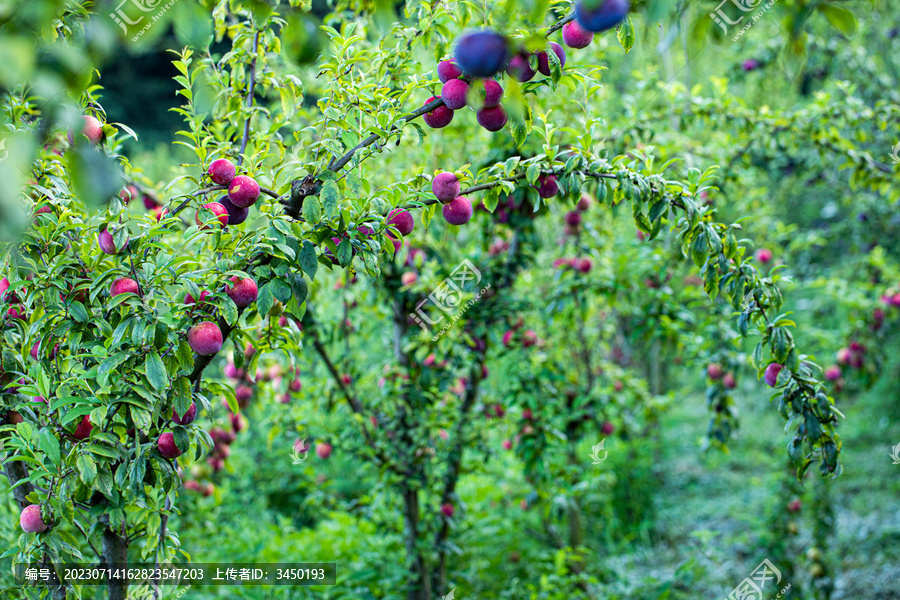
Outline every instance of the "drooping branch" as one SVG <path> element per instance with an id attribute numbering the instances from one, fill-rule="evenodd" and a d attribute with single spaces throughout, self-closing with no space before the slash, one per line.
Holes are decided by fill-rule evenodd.
<path id="1" fill-rule="evenodd" d="M 260 30 L 256 30 L 253 40 L 252 58 L 249 69 L 249 83 L 246 101 L 246 108 L 248 112 L 246 119 L 244 123 L 242 139 L 237 162 L 238 168 L 242 165 L 249 138 L 250 130 L 250 126 L 257 74 L 257 61 L 259 49 Z"/>

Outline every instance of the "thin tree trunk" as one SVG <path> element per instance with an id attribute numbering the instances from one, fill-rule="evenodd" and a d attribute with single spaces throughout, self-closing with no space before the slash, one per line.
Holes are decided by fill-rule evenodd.
<path id="1" fill-rule="evenodd" d="M 112 569 L 124 569 L 127 565 L 127 540 L 110 526 L 108 516 L 104 515 L 101 519 L 106 523 L 102 536 L 102 562 L 104 567 Z M 129 584 L 127 579 L 110 579 L 108 587 L 108 600 L 127 600 Z"/>

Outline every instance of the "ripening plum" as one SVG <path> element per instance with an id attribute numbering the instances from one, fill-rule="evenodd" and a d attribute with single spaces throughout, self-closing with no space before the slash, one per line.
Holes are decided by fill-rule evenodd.
<path id="1" fill-rule="evenodd" d="M 223 228 L 228 224 L 229 216 L 227 209 L 223 205 L 218 202 L 211 202 L 203 205 L 202 209 L 206 209 L 213 213 L 216 219 L 220 223 L 220 227 Z M 202 231 L 210 228 L 201 218 L 201 211 L 199 209 L 195 215 L 195 221 Z"/>
<path id="2" fill-rule="evenodd" d="M 541 51 L 537 53 L 538 59 L 538 71 L 545 76 L 550 76 L 551 72 L 550 64 L 550 60 L 546 51 Z M 551 50 L 555 53 L 559 60 L 561 70 L 564 67 L 566 60 L 565 50 L 558 44 L 554 42 L 550 42 Z"/>
<path id="3" fill-rule="evenodd" d="M 771 387 L 775 387 L 777 383 L 778 376 L 784 367 L 780 364 L 776 363 L 771 363 L 766 369 L 764 375 L 764 379 L 766 384 Z"/>
<path id="4" fill-rule="evenodd" d="M 567 47 L 578 49 L 582 49 L 590 45 L 593 39 L 594 34 L 584 28 L 576 21 L 572 21 L 563 26 L 562 31 L 563 40 Z"/>
<path id="5" fill-rule="evenodd" d="M 174 434 L 170 432 L 165 432 L 159 436 L 157 443 L 158 450 L 163 457 L 168 458 L 176 458 L 182 454 L 183 452 L 177 445 L 174 439 Z"/>
<path id="6" fill-rule="evenodd" d="M 205 321 L 195 325 L 189 330 L 187 338 L 188 344 L 194 352 L 202 356 L 211 356 L 217 354 L 222 348 L 224 342 L 221 330 L 217 324 L 211 321 Z"/>
<path id="7" fill-rule="evenodd" d="M 453 110 L 444 105 L 441 105 L 428 112 L 423 115 L 423 119 L 429 127 L 437 129 L 445 127 L 452 121 L 454 114 Z M 423 106 L 428 105 L 439 98 L 433 96 L 427 100 Z"/>
<path id="8" fill-rule="evenodd" d="M 508 75 L 521 83 L 529 81 L 536 75 L 536 71 L 531 67 L 529 54 L 516 54 L 508 63 L 506 71 Z"/>
<path id="9" fill-rule="evenodd" d="M 442 83 L 446 83 L 451 80 L 460 78 L 463 74 L 461 70 L 456 63 L 455 58 L 452 58 L 438 62 L 437 73 L 439 79 Z"/>
<path id="10" fill-rule="evenodd" d="M 432 183 L 432 190 L 439 201 L 446 202 L 452 200 L 459 196 L 460 188 L 460 183 L 456 175 L 451 172 L 443 172 L 436 175 Z"/>
<path id="11" fill-rule="evenodd" d="M 323 459 L 323 460 L 329 458 L 332 452 L 332 447 L 330 443 L 324 442 L 318 442 L 315 448 L 315 452 L 318 458 Z"/>
<path id="12" fill-rule="evenodd" d="M 581 224 L 582 218 L 580 213 L 576 211 L 571 211 L 566 214 L 564 218 L 566 225 L 574 228 L 579 226 Z"/>
<path id="13" fill-rule="evenodd" d="M 762 265 L 766 265 L 773 259 L 773 254 L 771 250 L 763 248 L 756 251 L 755 257 Z"/>
<path id="14" fill-rule="evenodd" d="M 74 431 L 73 436 L 76 440 L 83 440 L 88 438 L 93 428 L 93 426 L 90 420 L 89 415 L 84 415 L 81 421 Z"/>
<path id="15" fill-rule="evenodd" d="M 716 363 L 712 363 L 707 366 L 707 374 L 709 378 L 713 380 L 717 380 L 721 379 L 724 374 L 724 369 L 720 364 Z"/>
<path id="16" fill-rule="evenodd" d="M 441 98 L 448 109 L 457 110 L 464 108 L 467 104 L 467 97 L 469 90 L 469 84 L 461 79 L 451 79 L 442 86 L 441 93 Z"/>
<path id="17" fill-rule="evenodd" d="M 576 207 L 579 212 L 586 212 L 590 207 L 593 201 L 593 199 L 588 193 L 583 193 L 576 206 Z"/>
<path id="18" fill-rule="evenodd" d="M 476 112 L 477 121 L 480 125 L 487 130 L 493 132 L 501 130 L 506 124 L 508 119 L 507 115 L 502 106 L 498 106 L 490 108 L 484 108 Z"/>
<path id="19" fill-rule="evenodd" d="M 557 195 L 559 192 L 559 187 L 557 181 L 557 177 L 554 175 L 541 175 L 538 179 L 536 188 L 540 197 L 544 199 L 550 198 Z"/>
<path id="20" fill-rule="evenodd" d="M 228 195 L 232 203 L 237 207 L 246 208 L 253 205 L 257 200 L 260 194 L 260 186 L 254 179 L 248 176 L 239 175 L 233 178 L 230 183 L 228 189 Z"/>
<path id="21" fill-rule="evenodd" d="M 399 232 L 404 237 L 408 235 L 413 231 L 415 224 L 414 218 L 407 210 L 396 208 L 389 212 L 387 219 L 387 223 L 394 226 Z"/>
<path id="22" fill-rule="evenodd" d="M 442 514 L 448 518 L 452 517 L 455 511 L 454 505 L 450 503 L 443 503 L 441 506 L 441 510 Z"/>
<path id="23" fill-rule="evenodd" d="M 130 293 L 139 294 L 139 287 L 137 282 L 130 278 L 123 277 L 115 280 L 113 282 L 110 289 L 110 296 L 114 297 L 115 296 L 124 293 Z"/>
<path id="24" fill-rule="evenodd" d="M 503 96 L 503 89 L 498 82 L 493 79 L 485 79 L 475 85 L 475 92 L 479 101 L 478 108 L 492 108 L 499 105 Z"/>
<path id="25" fill-rule="evenodd" d="M 103 253 L 110 255 L 117 254 L 122 248 L 116 248 L 114 240 L 114 234 L 109 231 L 108 227 L 105 227 L 98 235 L 98 245 Z M 126 238 L 122 245 L 123 249 L 129 242 L 130 238 L 126 237 Z"/>
<path id="26" fill-rule="evenodd" d="M 576 270 L 582 273 L 587 273 L 591 271 L 592 265 L 592 261 L 587 258 L 576 259 L 574 266 Z"/>
<path id="27" fill-rule="evenodd" d="M 88 115 L 84 115 L 82 118 L 83 122 L 81 130 L 79 133 L 87 137 L 91 144 L 95 145 L 99 144 L 103 136 L 103 127 L 99 120 L 92 116 Z M 74 130 L 70 130 L 68 134 L 68 141 L 74 145 L 76 132 Z"/>
<path id="28" fill-rule="evenodd" d="M 403 286 L 409 286 L 415 283 L 418 278 L 416 273 L 411 271 L 406 271 L 401 276 L 401 282 Z"/>
<path id="29" fill-rule="evenodd" d="M 185 425 L 189 425 L 195 420 L 197 413 L 197 406 L 195 402 L 192 402 L 186 412 L 180 417 L 173 408 L 172 419 L 176 424 Z"/>
<path id="30" fill-rule="evenodd" d="M 221 158 L 213 161 L 208 168 L 208 173 L 212 181 L 219 185 L 229 185 L 236 175 L 236 167 L 229 159 Z"/>
<path id="31" fill-rule="evenodd" d="M 228 214 L 227 221 L 227 225 L 236 225 L 244 223 L 248 217 L 249 213 L 249 207 L 239 207 L 234 204 L 227 195 L 222 197 L 217 202 L 224 207 Z"/>
<path id="32" fill-rule="evenodd" d="M 581 0 L 576 4 L 575 11 L 576 19 L 585 30 L 596 33 L 606 31 L 619 25 L 627 17 L 630 7 L 630 0 Z"/>
<path id="33" fill-rule="evenodd" d="M 234 302 L 239 307 L 246 307 L 252 304 L 257 299 L 258 293 L 258 287 L 256 282 L 251 278 L 241 278 L 234 275 L 231 279 L 232 284 L 226 288 L 226 293 Z"/>
<path id="34" fill-rule="evenodd" d="M 452 225 L 461 225 L 467 223 L 471 218 L 473 214 L 473 209 L 470 201 L 465 197 L 458 197 L 442 206 L 442 213 L 446 221 Z"/>
<path id="35" fill-rule="evenodd" d="M 458 40 L 455 50 L 456 63 L 464 74 L 475 77 L 491 77 L 502 69 L 506 63 L 507 55 L 507 43 L 505 38 L 492 30 L 482 30 L 466 34 Z"/>
<path id="36" fill-rule="evenodd" d="M 20 525 L 25 532 L 32 533 L 40 533 L 45 531 L 49 526 L 42 520 L 41 509 L 40 505 L 32 504 L 27 506 L 21 511 L 20 518 Z"/>

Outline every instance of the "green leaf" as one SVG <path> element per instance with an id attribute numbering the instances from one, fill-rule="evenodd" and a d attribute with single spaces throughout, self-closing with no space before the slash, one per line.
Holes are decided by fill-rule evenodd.
<path id="1" fill-rule="evenodd" d="M 335 219 L 338 214 L 338 209 L 340 193 L 337 184 L 332 180 L 324 182 L 321 192 L 321 196 L 324 207 L 325 215 L 329 221 Z"/>
<path id="2" fill-rule="evenodd" d="M 617 27 L 617 36 L 618 40 L 627 53 L 634 45 L 636 38 L 634 26 L 630 17 L 626 17 L 625 21 L 621 25 Z"/>
<path id="3" fill-rule="evenodd" d="M 314 280 L 317 271 L 318 263 L 315 247 L 310 241 L 304 239 L 302 248 L 299 257 L 299 264 L 302 270 L 308 274 L 311 280 Z"/>
<path id="4" fill-rule="evenodd" d="M 340 265 L 346 267 L 352 259 L 352 246 L 349 239 L 344 239 L 338 246 L 336 255 Z"/>
<path id="5" fill-rule="evenodd" d="M 267 314 L 274 304 L 274 298 L 272 286 L 270 282 L 268 282 L 261 287 L 259 289 L 257 300 L 257 309 L 261 315 Z"/>
<path id="6" fill-rule="evenodd" d="M 858 27 L 857 19 L 851 11 L 843 7 L 832 4 L 821 4 L 818 8 L 832 25 L 846 35 L 852 35 L 857 31 Z"/>
<path id="7" fill-rule="evenodd" d="M 174 399 L 174 408 L 178 415 L 184 415 L 190 407 L 192 400 L 191 384 L 187 377 L 180 377 L 175 380 L 173 385 Z"/>
<path id="8" fill-rule="evenodd" d="M 89 486 L 93 484 L 97 477 L 97 469 L 94 461 L 88 454 L 80 454 L 77 459 L 76 463 L 79 471 L 81 480 Z"/>
<path id="9" fill-rule="evenodd" d="M 309 225 L 316 225 L 321 221 L 323 213 L 322 203 L 318 196 L 308 196 L 304 199 L 303 204 L 302 211 L 304 219 Z"/>
<path id="10" fill-rule="evenodd" d="M 68 308 L 69 312 L 72 316 L 77 322 L 82 323 L 86 322 L 88 318 L 88 313 L 86 309 L 82 303 L 78 301 L 73 301 Z"/>
<path id="11" fill-rule="evenodd" d="M 41 431 L 39 441 L 41 449 L 48 458 L 55 464 L 59 464 L 61 460 L 60 443 L 53 433 L 49 428 L 46 428 Z"/>
<path id="12" fill-rule="evenodd" d="M 145 363 L 145 372 L 148 380 L 155 390 L 162 390 L 168 383 L 166 368 L 158 353 L 159 352 L 153 351 L 148 356 Z"/>

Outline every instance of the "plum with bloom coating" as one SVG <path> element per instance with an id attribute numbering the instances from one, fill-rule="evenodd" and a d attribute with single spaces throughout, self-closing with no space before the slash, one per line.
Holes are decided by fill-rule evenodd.
<path id="1" fill-rule="evenodd" d="M 432 190 L 439 201 L 446 202 L 451 201 L 459 195 L 460 189 L 460 183 L 456 175 L 451 172 L 442 172 L 434 177 L 432 184 Z"/>
<path id="2" fill-rule="evenodd" d="M 236 167 L 229 159 L 220 158 L 212 162 L 208 168 L 208 173 L 212 181 L 219 185 L 228 185 L 234 178 L 236 174 Z"/>
<path id="3" fill-rule="evenodd" d="M 248 176 L 241 175 L 233 178 L 229 184 L 228 195 L 231 201 L 235 206 L 245 208 L 253 205 L 257 200 L 260 194 L 260 186 L 254 179 Z"/>
<path id="4" fill-rule="evenodd" d="M 159 436 L 157 443 L 158 450 L 163 457 L 168 458 L 176 458 L 184 452 L 176 445 L 174 438 L 174 434 L 170 432 L 165 432 Z"/>
<path id="5" fill-rule="evenodd" d="M 498 106 L 491 108 L 486 108 L 479 110 L 476 114 L 477 120 L 480 125 L 487 130 L 493 132 L 499 131 L 506 125 L 508 118 L 502 106 Z"/>
<path id="6" fill-rule="evenodd" d="M 778 376 L 782 369 L 784 368 L 783 365 L 776 363 L 772 363 L 767 367 L 765 371 L 764 378 L 766 384 L 771 387 L 775 387 L 777 383 Z"/>
<path id="7" fill-rule="evenodd" d="M 253 303 L 258 298 L 258 287 L 256 282 L 251 278 L 241 278 L 234 275 L 231 279 L 232 285 L 226 288 L 226 293 L 238 307 L 246 307 Z"/>
<path id="8" fill-rule="evenodd" d="M 575 7 L 575 15 L 578 22 L 585 30 L 596 33 L 606 31 L 619 25 L 627 17 L 630 7 L 630 0 L 580 0 Z"/>
<path id="9" fill-rule="evenodd" d="M 20 518 L 20 525 L 25 532 L 32 533 L 42 533 L 49 527 L 42 519 L 40 505 L 32 504 L 27 506 L 21 511 Z"/>
<path id="10" fill-rule="evenodd" d="M 387 223 L 394 226 L 399 232 L 404 237 L 408 235 L 413 231 L 415 223 L 412 215 L 407 211 L 399 208 L 395 208 L 388 213 Z"/>
<path id="11" fill-rule="evenodd" d="M 456 63 L 465 74 L 475 77 L 491 77 L 502 69 L 506 63 L 508 53 L 506 39 L 499 34 L 491 30 L 483 30 L 466 34 L 458 40 L 455 51 Z"/>
<path id="12" fill-rule="evenodd" d="M 445 127 L 452 121 L 454 114 L 453 110 L 444 105 L 435 108 L 431 111 L 423 115 L 423 119 L 429 127 L 437 129 Z M 439 98 L 433 96 L 426 101 L 424 105 L 428 105 Z"/>
<path id="13" fill-rule="evenodd" d="M 470 201 L 464 197 L 458 197 L 442 206 L 442 213 L 446 221 L 452 225 L 461 225 L 467 223 L 471 218 L 473 213 L 473 209 Z"/>
<path id="14" fill-rule="evenodd" d="M 562 27 L 562 35 L 564 43 L 571 48 L 582 49 L 590 45 L 593 39 L 593 33 L 585 29 L 576 21 L 571 21 Z"/>
<path id="15" fill-rule="evenodd" d="M 193 351 L 202 356 L 211 356 L 217 354 L 222 348 L 224 342 L 221 330 L 216 323 L 209 321 L 205 321 L 195 325 L 189 330 L 187 338 L 188 343 Z"/>
<path id="16" fill-rule="evenodd" d="M 544 51 L 538 52 L 538 71 L 546 76 L 550 76 L 551 72 L 549 55 Z M 558 44 L 551 42 L 550 47 L 559 59 L 560 69 L 564 67 L 566 60 L 565 50 Z"/>
<path id="17" fill-rule="evenodd" d="M 467 103 L 467 96 L 469 89 L 469 84 L 461 79 L 451 79 L 443 85 L 441 92 L 441 98 L 448 109 L 457 110 L 464 108 Z"/>
<path id="18" fill-rule="evenodd" d="M 445 83 L 451 80 L 460 78 L 463 74 L 453 58 L 442 61 L 440 61 L 437 67 L 437 74 L 441 82 Z"/>

